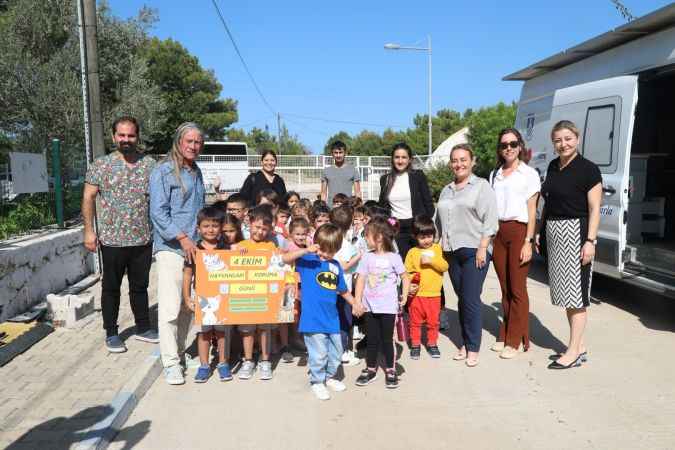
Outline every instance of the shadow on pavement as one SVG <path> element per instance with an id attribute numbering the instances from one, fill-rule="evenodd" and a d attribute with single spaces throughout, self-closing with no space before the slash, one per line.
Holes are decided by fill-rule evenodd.
<path id="1" fill-rule="evenodd" d="M 645 327 L 652 330 L 675 332 L 675 300 L 632 284 L 596 273 L 594 272 L 592 280 L 592 304 L 606 303 L 621 309 L 630 314 L 636 316 Z M 530 268 L 529 277 L 544 284 L 548 284 L 547 270 L 542 260 L 537 260 Z"/>
<path id="2" fill-rule="evenodd" d="M 592 283 L 592 297 L 599 303 L 607 303 L 637 317 L 640 323 L 650 330 L 675 332 L 675 300 L 651 291 L 608 277 L 594 273 Z"/>
<path id="3" fill-rule="evenodd" d="M 100 436 L 103 430 L 87 430 L 113 413 L 113 408 L 107 404 L 84 409 L 71 417 L 60 417 L 54 418 L 37 425 L 29 430 L 7 447 L 7 450 L 13 450 L 29 448 L 48 448 L 52 450 L 66 450 L 77 444 Z M 150 429 L 150 421 L 142 421 L 132 426 L 121 429 L 119 432 L 131 437 L 125 441 L 123 449 L 131 449 L 143 439 Z"/>
<path id="4" fill-rule="evenodd" d="M 155 302 L 155 304 L 150 306 L 149 311 L 151 327 L 157 331 L 158 306 Z M 135 335 L 136 331 L 136 326 L 134 325 L 124 329 L 119 332 L 119 338 L 125 341 Z M 124 301 L 124 297 L 122 297 L 122 301 Z"/>
<path id="5" fill-rule="evenodd" d="M 564 351 L 566 345 L 561 341 L 532 313 L 529 314 L 530 336 L 531 343 L 545 349 L 549 349 L 557 353 Z M 482 304 L 482 316 L 483 328 L 491 334 L 496 341 L 498 336 L 501 316 L 501 304 L 493 301 L 492 305 Z M 459 318 L 456 310 L 445 308 L 442 312 L 446 317 L 448 321 L 449 327 L 441 331 L 458 349 L 462 343 L 460 332 Z M 492 343 L 489 343 L 482 342 L 481 348 L 489 347 Z"/>

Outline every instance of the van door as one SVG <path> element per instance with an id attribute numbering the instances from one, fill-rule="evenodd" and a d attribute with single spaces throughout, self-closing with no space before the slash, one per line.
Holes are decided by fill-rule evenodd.
<path id="1" fill-rule="evenodd" d="M 580 154 L 599 165 L 603 180 L 603 196 L 594 270 L 615 277 L 619 277 L 623 268 L 623 253 L 626 247 L 626 231 L 629 184 L 629 168 L 634 116 L 637 99 L 637 76 L 622 76 L 573 86 L 555 91 L 550 123 L 554 124 L 561 120 L 571 120 L 577 125 L 582 134 L 579 145 Z"/>

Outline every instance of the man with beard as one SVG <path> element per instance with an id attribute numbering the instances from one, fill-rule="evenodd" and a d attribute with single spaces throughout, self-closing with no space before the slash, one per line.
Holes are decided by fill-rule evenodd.
<path id="1" fill-rule="evenodd" d="M 349 163 L 346 163 L 346 145 L 341 141 L 337 140 L 331 144 L 331 154 L 333 158 L 334 165 L 325 168 L 321 178 L 321 200 L 325 201 L 331 208 L 335 195 L 340 193 L 350 197 L 354 196 L 361 198 L 361 192 L 359 171 Z"/>
<path id="2" fill-rule="evenodd" d="M 126 352 L 127 348 L 118 335 L 118 319 L 120 300 L 120 287 L 126 271 L 128 280 L 130 302 L 136 325 L 136 339 L 152 343 L 159 342 L 158 333 L 150 327 L 148 294 L 149 274 L 152 258 L 152 230 L 149 215 L 149 176 L 157 162 L 138 151 L 139 129 L 138 121 L 133 117 L 125 116 L 117 119 L 112 126 L 112 139 L 115 150 L 107 155 L 99 158 L 91 164 L 87 171 L 81 208 L 84 222 L 84 247 L 94 253 L 100 245 L 103 267 L 101 303 L 104 328 L 106 332 L 105 344 L 109 352 L 118 353 Z M 94 229 L 94 216 L 96 212 L 98 221 L 98 237 Z"/>

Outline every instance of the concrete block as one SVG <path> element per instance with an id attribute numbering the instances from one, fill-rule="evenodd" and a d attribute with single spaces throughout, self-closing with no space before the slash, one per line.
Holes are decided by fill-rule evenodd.
<path id="1" fill-rule="evenodd" d="M 92 294 L 74 295 L 70 294 L 64 295 L 49 294 L 47 297 L 48 310 L 55 327 L 77 328 L 79 322 L 94 312 L 94 297 Z"/>

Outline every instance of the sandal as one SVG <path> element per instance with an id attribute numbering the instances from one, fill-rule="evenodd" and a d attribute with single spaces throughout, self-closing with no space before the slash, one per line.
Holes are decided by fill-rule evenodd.
<path id="1" fill-rule="evenodd" d="M 454 357 L 453 355 L 453 360 L 458 361 L 464 360 L 467 358 L 467 354 L 466 350 L 460 350 Z"/>
<path id="2" fill-rule="evenodd" d="M 474 358 L 470 359 L 466 359 L 465 363 L 467 367 L 473 367 L 477 366 L 479 362 L 478 359 L 479 358 Z"/>

